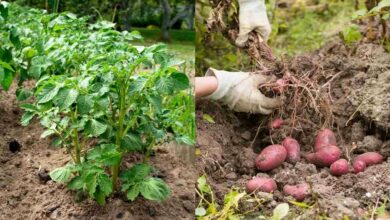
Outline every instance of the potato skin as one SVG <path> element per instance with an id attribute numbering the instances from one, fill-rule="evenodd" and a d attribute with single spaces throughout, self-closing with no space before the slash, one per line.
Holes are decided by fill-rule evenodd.
<path id="1" fill-rule="evenodd" d="M 361 160 L 365 162 L 367 166 L 373 165 L 375 164 L 379 164 L 383 162 L 383 156 L 380 154 L 376 152 L 368 152 L 361 154 L 354 158 L 354 161 Z"/>
<path id="2" fill-rule="evenodd" d="M 320 167 L 324 167 L 329 166 L 340 158 L 341 153 L 339 148 L 336 146 L 330 145 L 325 147 L 324 147 L 320 150 L 314 153 L 310 153 L 305 156 L 306 160 L 310 161 L 309 162 L 314 164 Z"/>
<path id="3" fill-rule="evenodd" d="M 292 185 L 288 185 L 288 184 L 283 187 L 283 190 L 284 194 L 289 195 L 296 199 L 298 201 L 303 201 L 309 194 L 309 185 L 306 183 L 300 183 L 302 184 Z"/>
<path id="4" fill-rule="evenodd" d="M 343 159 L 340 159 L 331 164 L 330 169 L 330 173 L 335 176 L 340 176 L 349 173 L 349 165 L 347 160 Z"/>
<path id="5" fill-rule="evenodd" d="M 247 193 L 251 193 L 255 191 L 267 192 L 270 193 L 276 190 L 277 188 L 276 182 L 271 178 L 263 177 L 255 177 L 247 182 L 246 187 L 246 191 Z"/>
<path id="6" fill-rule="evenodd" d="M 270 124 L 270 129 L 278 129 L 282 127 L 284 123 L 284 120 L 280 118 L 277 118 L 273 120 Z"/>
<path id="7" fill-rule="evenodd" d="M 281 145 L 270 145 L 263 149 L 259 155 L 257 157 L 255 161 L 256 165 L 257 168 L 261 171 L 268 171 L 273 169 L 281 165 L 285 160 L 287 156 L 287 152 L 285 148 Z"/>
<path id="8" fill-rule="evenodd" d="M 317 135 L 315 139 L 314 149 L 316 153 L 318 151 L 325 146 L 333 145 L 337 145 L 335 133 L 329 129 L 322 129 Z"/>
<path id="9" fill-rule="evenodd" d="M 282 145 L 283 146 L 284 146 L 287 152 L 287 156 L 286 161 L 290 163 L 294 164 L 300 160 L 300 146 L 297 140 L 293 138 L 289 137 L 287 137 L 283 140 Z"/>
<path id="10" fill-rule="evenodd" d="M 355 160 L 353 164 L 353 168 L 355 173 L 363 172 L 365 170 L 366 166 L 367 166 L 365 162 L 361 160 Z"/>

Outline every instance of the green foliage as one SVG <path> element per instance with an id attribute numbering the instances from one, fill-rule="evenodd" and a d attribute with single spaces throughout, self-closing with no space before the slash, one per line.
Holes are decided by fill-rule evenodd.
<path id="1" fill-rule="evenodd" d="M 153 168 L 147 164 L 141 164 L 143 163 L 134 165 L 131 169 L 126 170 L 122 172 L 120 177 L 123 183 L 122 186 L 122 191 L 127 192 L 127 198 L 132 201 L 140 194 L 147 199 L 156 201 L 160 202 L 166 199 L 170 195 L 170 191 L 168 187 L 165 182 L 158 178 L 149 177 L 153 170 Z"/>
<path id="2" fill-rule="evenodd" d="M 242 219 L 246 215 L 251 213 L 255 211 L 264 201 L 260 199 L 247 194 L 244 190 L 236 189 L 232 188 L 225 196 L 222 205 L 220 205 L 215 201 L 214 197 L 215 197 L 211 187 L 208 185 L 206 176 L 203 175 L 197 179 L 197 189 L 196 191 L 200 199 L 199 203 L 195 211 L 195 214 L 199 220 L 206 220 L 219 219 L 223 220 L 238 219 Z M 254 209 L 245 211 L 245 215 L 240 209 L 240 202 L 245 202 L 254 203 L 255 207 Z"/>
<path id="3" fill-rule="evenodd" d="M 122 158 L 129 153 L 139 152 L 144 154 L 143 163 L 147 164 L 151 149 L 156 145 L 174 140 L 188 144 L 194 143 L 194 124 L 194 104 L 191 94 L 188 76 L 181 71 L 182 63 L 174 59 L 163 44 L 140 46 L 133 45 L 131 41 L 142 39 L 138 32 L 119 32 L 113 29 L 116 24 L 106 21 L 102 21 L 89 25 L 86 18 L 78 18 L 73 14 L 65 12 L 60 14 L 47 14 L 40 10 L 25 8 L 12 4 L 7 5 L 7 17 L 2 3 L 1 13 L 5 25 L 0 25 L 0 83 L 7 90 L 18 72 L 20 86 L 25 79 L 36 79 L 36 86 L 31 90 L 19 87 L 17 94 L 19 100 L 26 100 L 33 95 L 35 99 L 21 105 L 25 112 L 21 120 L 22 125 L 28 125 L 35 116 L 45 129 L 41 137 L 55 136 L 53 144 L 67 149 L 72 159 L 68 165 L 53 170 L 50 175 L 54 181 L 67 184 L 70 189 L 85 191 L 102 206 L 105 202 L 105 198 L 117 189 Z M 129 185 L 125 190 L 132 201 L 140 194 L 147 199 L 161 201 L 167 198 L 170 193 L 168 186 L 161 179 L 150 177 L 150 172 L 140 180 L 128 175 L 122 182 Z"/>
<path id="4" fill-rule="evenodd" d="M 345 43 L 349 44 L 357 42 L 361 40 L 362 36 L 357 25 L 351 25 L 351 26 L 347 28 L 342 31 L 342 36 Z"/>

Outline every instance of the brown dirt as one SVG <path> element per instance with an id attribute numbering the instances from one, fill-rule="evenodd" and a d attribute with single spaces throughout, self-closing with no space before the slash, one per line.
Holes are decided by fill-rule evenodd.
<path id="1" fill-rule="evenodd" d="M 79 198 L 76 193 L 70 191 L 63 185 L 55 183 L 47 178 L 47 173 L 56 168 L 68 162 L 68 157 L 62 149 L 56 149 L 50 146 L 50 140 L 39 138 L 42 131 L 39 122 L 35 121 L 28 127 L 21 126 L 19 122 L 22 112 L 19 108 L 14 93 L 14 87 L 7 93 L 0 91 L 0 219 L 91 219 L 95 220 L 114 219 L 193 219 L 194 207 L 194 192 L 193 187 L 196 180 L 196 173 L 192 163 L 186 163 L 175 156 L 176 147 L 172 146 L 157 152 L 157 156 L 151 158 L 152 163 L 157 170 L 159 177 L 164 179 L 171 188 L 172 195 L 166 202 L 158 203 L 139 198 L 134 202 L 125 202 L 121 195 L 114 196 L 107 201 L 107 205 L 102 207 L 88 199 L 76 202 Z M 14 153 L 9 150 L 9 142 L 14 139 L 21 144 L 21 150 Z M 130 158 L 124 165 L 129 166 L 131 162 Z"/>
<path id="2" fill-rule="evenodd" d="M 361 209 L 368 211 L 378 202 L 390 197 L 390 54 L 386 53 L 381 46 L 367 43 L 348 47 L 337 41 L 309 56 L 295 57 L 289 61 L 288 70 L 293 74 L 310 73 L 317 84 L 321 86 L 328 82 L 327 86 L 319 92 L 330 98 L 331 120 L 326 123 L 318 123 L 314 120 L 308 121 L 304 118 L 297 119 L 296 124 L 292 123 L 284 109 L 276 112 L 269 117 L 256 115 L 235 114 L 218 104 L 203 100 L 199 100 L 197 104 L 197 147 L 202 151 L 197 163 L 207 175 L 208 179 L 220 201 L 231 186 L 244 186 L 245 182 L 256 175 L 262 176 L 267 175 L 275 179 L 279 190 L 274 193 L 273 198 L 266 203 L 259 211 L 269 213 L 278 203 L 292 199 L 283 195 L 280 191 L 285 184 L 293 184 L 305 181 L 311 184 L 312 196 L 304 201 L 308 204 L 315 204 L 312 209 L 304 211 L 296 210 L 304 219 L 315 216 L 327 216 L 333 219 L 341 219 L 343 215 L 362 218 L 358 213 Z M 329 174 L 329 168 L 318 168 L 302 160 L 293 166 L 285 162 L 282 166 L 267 173 L 259 173 L 254 166 L 254 159 L 261 149 L 272 143 L 280 143 L 282 139 L 290 134 L 300 142 L 302 151 L 308 152 L 312 150 L 316 132 L 327 123 L 336 132 L 339 147 L 343 150 L 343 157 L 349 159 L 355 155 L 368 151 L 380 151 L 387 162 L 369 167 L 363 173 L 355 174 L 351 173 L 340 177 L 334 177 Z M 279 130 L 269 131 L 267 125 L 271 119 L 282 116 L 288 122 L 286 126 Z M 301 111 L 309 116 L 308 120 L 325 118 L 307 108 Z M 203 113 L 211 115 L 215 119 L 215 124 L 203 120 Z M 349 155 L 354 141 L 358 147 Z M 258 129 L 259 135 L 255 137 Z"/>

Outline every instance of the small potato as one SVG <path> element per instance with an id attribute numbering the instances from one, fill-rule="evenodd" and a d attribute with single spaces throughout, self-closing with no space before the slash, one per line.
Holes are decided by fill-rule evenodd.
<path id="1" fill-rule="evenodd" d="M 337 145 L 336 141 L 336 137 L 334 133 L 334 132 L 329 129 L 322 129 L 317 135 L 315 141 L 314 148 L 315 152 L 319 151 L 321 148 L 326 146 L 333 145 Z"/>
<path id="2" fill-rule="evenodd" d="M 349 168 L 348 161 L 344 159 L 340 159 L 331 164 L 330 169 L 330 173 L 335 176 L 340 176 L 349 173 Z"/>
<path id="3" fill-rule="evenodd" d="M 246 191 L 247 193 L 251 193 L 255 191 L 267 192 L 270 193 L 276 190 L 277 188 L 276 182 L 273 179 L 265 177 L 255 177 L 247 182 L 246 187 Z"/>
<path id="4" fill-rule="evenodd" d="M 322 148 L 318 151 L 314 153 L 310 153 L 305 156 L 306 160 L 310 161 L 309 162 L 314 164 L 320 167 L 330 166 L 333 163 L 339 159 L 341 154 L 340 149 L 336 146 L 331 145 Z"/>
<path id="5" fill-rule="evenodd" d="M 262 150 L 255 160 L 256 166 L 260 171 L 268 171 L 273 169 L 281 165 L 285 160 L 287 156 L 287 152 L 285 148 L 281 145 L 270 145 Z"/>
<path id="6" fill-rule="evenodd" d="M 283 119 L 279 118 L 278 118 L 276 119 L 275 119 L 271 122 L 270 127 L 271 131 L 273 129 L 278 129 L 282 127 L 284 123 Z"/>
<path id="7" fill-rule="evenodd" d="M 383 156 L 380 154 L 376 152 L 368 152 L 361 154 L 354 158 L 354 161 L 360 160 L 365 162 L 367 166 L 373 165 L 375 164 L 379 164 L 383 162 Z"/>
<path id="8" fill-rule="evenodd" d="M 298 201 L 303 201 L 309 194 L 309 185 L 306 183 L 300 183 L 302 184 L 292 185 L 285 185 L 283 188 L 283 192 L 287 195 L 289 195 L 296 199 Z"/>
<path id="9" fill-rule="evenodd" d="M 365 162 L 361 160 L 355 160 L 353 164 L 353 168 L 355 173 L 363 172 L 365 170 L 366 166 L 367 166 Z"/>
<path id="10" fill-rule="evenodd" d="M 287 154 L 287 156 L 286 161 L 290 163 L 294 164 L 300 160 L 300 146 L 298 142 L 298 141 L 293 138 L 289 137 L 288 137 L 283 140 L 282 145 L 286 148 Z"/>

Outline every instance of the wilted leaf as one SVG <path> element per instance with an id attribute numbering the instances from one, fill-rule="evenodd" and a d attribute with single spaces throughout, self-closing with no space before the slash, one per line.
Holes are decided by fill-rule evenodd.
<path id="1" fill-rule="evenodd" d="M 213 118 L 211 118 L 213 117 L 208 114 L 204 113 L 203 115 L 203 119 L 210 123 L 214 124 L 215 122 Z"/>
<path id="2" fill-rule="evenodd" d="M 288 215 L 289 209 L 289 205 L 286 203 L 282 203 L 278 205 L 277 205 L 273 211 L 273 219 L 276 220 L 281 220 Z"/>
<path id="3" fill-rule="evenodd" d="M 202 216 L 206 215 L 206 209 L 203 207 L 199 207 L 195 209 L 195 215 L 198 216 Z"/>

